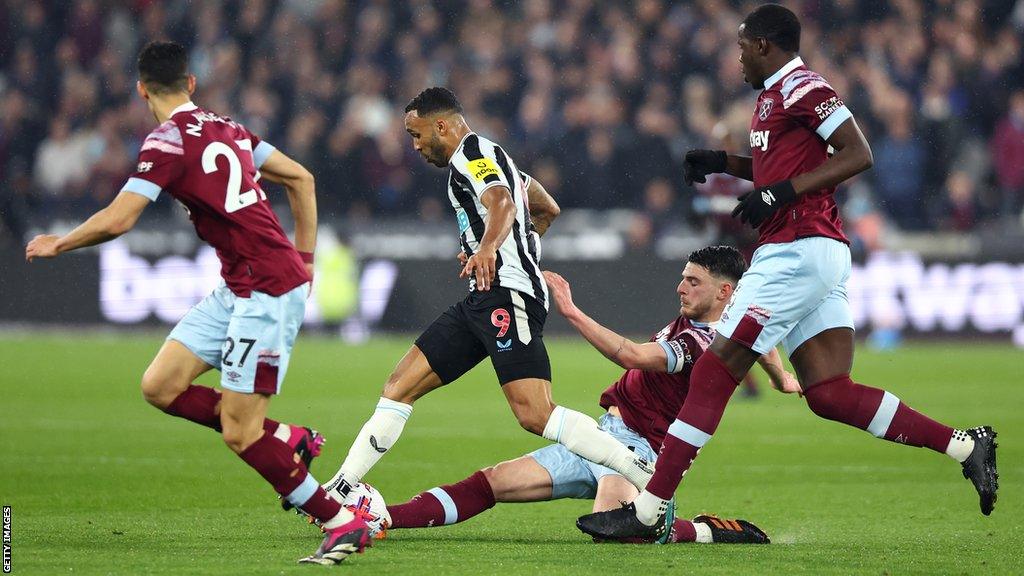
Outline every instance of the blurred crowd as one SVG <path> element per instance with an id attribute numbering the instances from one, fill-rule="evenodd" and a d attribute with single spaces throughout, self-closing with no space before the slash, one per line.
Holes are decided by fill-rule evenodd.
<path id="1" fill-rule="evenodd" d="M 693 190 L 681 184 L 681 159 L 688 149 L 701 146 L 744 152 L 756 92 L 742 82 L 736 43 L 737 27 L 756 2 L 640 0 L 360 0 L 133 0 L 0 0 L 0 226 L 18 237 L 36 220 L 86 212 L 107 204 L 132 170 L 139 145 L 155 123 L 134 90 L 134 57 L 149 39 L 172 39 L 189 46 L 199 105 L 233 117 L 310 168 L 317 177 L 323 219 L 412 216 L 431 221 L 449 218 L 440 171 L 426 165 L 413 150 L 402 125 L 402 108 L 419 90 L 432 85 L 447 85 L 460 97 L 472 128 L 502 143 L 523 168 L 541 180 L 565 208 L 633 208 L 638 215 L 630 237 L 640 245 L 677 226 L 713 227 L 722 234 L 742 235 L 721 214 L 748 185 L 723 176 Z M 846 186 L 840 197 L 851 232 L 869 246 L 883 229 L 971 231 L 990 221 L 1021 221 L 1024 196 L 1024 0 L 809 0 L 786 3 L 803 19 L 802 58 L 830 81 L 856 116 L 874 150 L 875 168 Z M 165 200 L 157 210 L 174 210 Z"/>

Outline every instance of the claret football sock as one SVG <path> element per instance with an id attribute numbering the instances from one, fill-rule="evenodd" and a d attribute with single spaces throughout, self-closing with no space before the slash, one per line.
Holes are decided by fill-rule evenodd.
<path id="1" fill-rule="evenodd" d="M 168 414 L 185 419 L 221 432 L 221 425 L 219 411 L 217 407 L 221 399 L 221 393 L 216 389 L 204 386 L 189 385 L 187 389 L 176 397 L 164 411 Z"/>
<path id="2" fill-rule="evenodd" d="M 211 387 L 191 385 L 175 399 L 164 411 L 168 414 L 186 419 L 219 432 L 221 431 L 221 424 L 219 411 L 217 407 L 221 399 L 221 392 Z M 283 441 L 288 442 L 293 432 L 293 425 L 283 425 L 279 422 L 269 418 L 265 418 L 263 427 L 266 432 L 275 435 Z"/>
<path id="3" fill-rule="evenodd" d="M 712 543 L 712 537 L 710 529 L 704 523 L 698 524 L 691 521 L 682 519 L 675 519 L 672 526 L 669 541 L 673 543 L 688 543 L 692 542 L 707 543 Z"/>
<path id="4" fill-rule="evenodd" d="M 326 485 L 333 489 L 343 481 L 351 486 L 361 481 L 363 477 L 398 440 L 413 409 L 411 405 L 381 397 L 373 414 L 360 430 L 339 470 Z"/>
<path id="5" fill-rule="evenodd" d="M 853 382 L 845 373 L 810 387 L 803 393 L 811 410 L 821 417 L 840 422 L 865 430 L 877 437 L 903 444 L 919 447 L 927 447 L 937 452 L 947 454 L 959 461 L 966 459 L 974 445 L 973 439 L 963 433 L 956 435 L 954 429 L 935 421 L 904 404 L 898 397 L 886 391 Z"/>
<path id="6" fill-rule="evenodd" d="M 684 474 L 688 470 L 699 451 L 715 432 L 730 398 L 738 385 L 737 381 L 718 357 L 712 351 L 705 351 L 698 359 L 691 372 L 689 391 L 676 419 L 670 426 L 660 450 L 654 475 L 644 491 L 651 496 L 645 497 L 643 492 L 636 502 L 637 518 L 646 524 L 653 525 L 662 512 L 663 504 L 672 498 Z"/>
<path id="7" fill-rule="evenodd" d="M 326 492 L 312 476 L 290 446 L 270 434 L 264 433 L 258 440 L 240 453 L 239 457 L 269 482 L 278 493 L 292 504 L 324 523 L 336 522 L 338 526 L 351 518 L 351 514 L 343 514 L 340 502 L 329 497 Z"/>
<path id="8" fill-rule="evenodd" d="M 417 528 L 447 525 L 467 520 L 493 507 L 496 501 L 491 487 L 483 471 L 478 471 L 467 478 L 455 484 L 436 487 L 415 496 L 409 502 L 387 507 L 391 518 L 391 528 Z"/>
<path id="9" fill-rule="evenodd" d="M 646 485 L 652 474 L 652 464 L 639 457 L 607 432 L 601 429 L 592 417 L 557 405 L 549 418 L 542 435 L 544 438 L 560 443 L 574 453 L 592 462 L 606 466 L 615 470 L 640 489 Z"/>

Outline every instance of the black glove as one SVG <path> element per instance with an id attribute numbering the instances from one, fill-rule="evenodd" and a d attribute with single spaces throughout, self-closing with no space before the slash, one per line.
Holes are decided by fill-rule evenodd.
<path id="1" fill-rule="evenodd" d="M 727 167 L 727 155 L 725 151 L 717 150 L 691 150 L 686 153 L 683 166 L 684 170 L 684 180 L 687 185 L 692 186 L 694 182 L 701 183 L 705 183 L 708 174 L 725 172 Z"/>
<path id="2" fill-rule="evenodd" d="M 790 180 L 785 180 L 771 185 L 759 187 L 739 197 L 739 202 L 732 212 L 734 218 L 738 217 L 742 223 L 748 223 L 756 229 L 776 211 L 797 198 L 797 194 Z"/>

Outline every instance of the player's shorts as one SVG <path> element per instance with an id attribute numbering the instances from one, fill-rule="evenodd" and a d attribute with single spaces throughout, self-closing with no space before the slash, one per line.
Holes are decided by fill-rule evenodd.
<path id="1" fill-rule="evenodd" d="M 550 363 L 543 339 L 543 329 L 547 314 L 545 307 L 533 298 L 506 288 L 497 287 L 485 292 L 473 291 L 462 301 L 452 306 L 438 317 L 419 337 L 415 343 L 425 356 L 431 368 L 445 384 L 453 382 L 474 367 L 486 357 L 490 357 L 500 384 L 526 378 L 551 379 Z"/>
<path id="2" fill-rule="evenodd" d="M 572 498 L 577 499 L 595 499 L 599 480 L 608 475 L 620 475 L 615 470 L 596 464 L 577 455 L 560 444 L 553 444 L 529 453 L 548 473 L 552 480 L 552 499 Z M 656 460 L 657 454 L 643 437 L 624 423 L 622 419 L 606 412 L 599 420 L 600 427 L 641 457 L 652 463 Z"/>
<path id="3" fill-rule="evenodd" d="M 309 293 L 309 284 L 305 283 L 278 297 L 255 291 L 247 298 L 238 297 L 223 283 L 189 310 L 170 333 L 167 339 L 178 341 L 205 362 L 221 371 L 221 386 L 226 389 L 242 393 L 278 394 L 286 373 L 292 349 L 304 316 L 306 299 Z"/>
<path id="4" fill-rule="evenodd" d="M 809 237 L 786 243 L 765 244 L 755 251 L 750 267 L 742 277 L 716 329 L 719 333 L 761 354 L 765 354 L 781 342 L 790 354 L 807 340 L 826 330 L 839 327 L 854 328 L 846 287 L 851 271 L 851 256 L 847 244 L 826 237 Z"/>

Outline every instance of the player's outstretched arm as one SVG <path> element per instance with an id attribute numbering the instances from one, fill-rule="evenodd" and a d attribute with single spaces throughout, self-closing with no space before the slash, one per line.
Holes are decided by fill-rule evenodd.
<path id="1" fill-rule="evenodd" d="M 802 396 L 802 390 L 796 377 L 791 373 L 787 371 L 783 365 L 781 357 L 776 349 L 772 349 L 769 353 L 762 356 L 757 361 L 769 376 L 772 386 L 781 392 L 786 393 L 796 393 Z"/>
<path id="2" fill-rule="evenodd" d="M 276 149 L 260 167 L 260 174 L 269 181 L 283 185 L 286 190 L 290 207 L 295 221 L 295 244 L 297 251 L 311 253 L 315 250 L 317 227 L 317 211 L 315 189 L 315 181 L 313 175 L 300 164 Z"/>
<path id="3" fill-rule="evenodd" d="M 151 201 L 148 197 L 127 190 L 119 193 L 109 205 L 96 213 L 83 223 L 63 237 L 55 235 L 38 235 L 30 241 L 26 248 L 26 259 L 30 262 L 35 258 L 51 258 L 65 252 L 102 243 L 113 239 L 129 231 L 135 224 L 140 214 Z"/>
<path id="4" fill-rule="evenodd" d="M 595 321 L 579 309 L 573 302 L 570 287 L 567 281 L 555 272 L 542 271 L 550 292 L 559 311 L 589 343 L 611 361 L 626 369 L 638 369 L 662 372 L 668 372 L 668 359 L 666 350 L 657 342 L 636 343 Z"/>
<path id="5" fill-rule="evenodd" d="M 729 155 L 725 150 L 715 150 L 697 149 L 686 152 L 683 165 L 684 173 L 684 181 L 689 187 L 696 183 L 706 183 L 706 175 L 718 173 L 727 173 L 733 176 L 750 181 L 753 181 L 752 158 L 748 156 Z"/>
<path id="6" fill-rule="evenodd" d="M 749 181 L 753 181 L 752 157 L 748 156 L 732 155 L 727 155 L 726 173 L 736 177 Z"/>
<path id="7" fill-rule="evenodd" d="M 791 181 L 794 189 L 797 194 L 833 187 L 870 168 L 873 164 L 873 157 L 869 146 L 855 119 L 851 117 L 843 122 L 826 141 L 835 151 L 833 155 L 816 169 L 794 177 Z"/>
<path id="8" fill-rule="evenodd" d="M 536 231 L 538 235 L 543 236 L 552 223 L 560 214 L 560 208 L 557 203 L 536 178 L 531 177 L 527 192 L 529 212 Z"/>
<path id="9" fill-rule="evenodd" d="M 492 186 L 482 193 L 480 201 L 487 209 L 484 234 L 480 240 L 478 251 L 469 258 L 460 274 L 460 278 L 465 278 L 475 274 L 476 286 L 478 290 L 488 291 L 496 271 L 497 250 L 508 236 L 511 231 L 515 216 L 516 207 L 511 192 L 507 186 Z"/>

